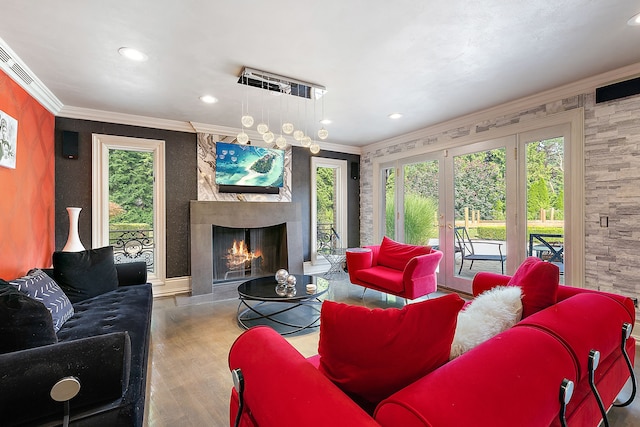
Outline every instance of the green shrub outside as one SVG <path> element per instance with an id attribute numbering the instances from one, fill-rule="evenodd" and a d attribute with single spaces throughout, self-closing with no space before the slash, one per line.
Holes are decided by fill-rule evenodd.
<path id="1" fill-rule="evenodd" d="M 405 243 L 411 244 L 422 245 L 427 244 L 430 238 L 438 238 L 438 231 L 436 222 L 437 204 L 433 199 L 424 197 L 414 194 L 407 194 L 405 197 L 404 221 L 405 225 Z M 394 223 L 395 209 L 393 199 L 386 199 L 389 201 L 386 206 L 386 234 L 390 237 L 394 235 Z"/>

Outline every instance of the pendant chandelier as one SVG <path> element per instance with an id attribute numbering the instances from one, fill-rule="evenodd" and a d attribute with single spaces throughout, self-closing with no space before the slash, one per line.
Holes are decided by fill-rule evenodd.
<path id="1" fill-rule="evenodd" d="M 238 83 L 244 85 L 244 92 L 241 115 L 241 130 L 237 135 L 237 141 L 241 144 L 246 144 L 250 141 L 245 129 L 251 129 L 256 121 L 249 111 L 249 86 L 265 90 L 261 94 L 261 104 L 260 121 L 256 126 L 256 130 L 265 143 L 269 144 L 275 141 L 275 146 L 281 149 L 285 148 L 287 144 L 287 139 L 285 135 L 290 135 L 304 147 L 309 148 L 311 153 L 316 154 L 320 152 L 320 146 L 317 140 L 326 140 L 329 134 L 323 125 L 318 129 L 316 117 L 316 104 L 320 99 L 322 118 L 319 122 L 324 122 L 324 96 L 326 92 L 326 87 L 254 69 L 244 67 L 240 74 Z M 278 110 L 280 126 L 278 130 L 270 128 L 270 111 L 267 107 L 265 120 L 265 106 L 264 98 L 265 94 L 294 96 L 296 105 L 296 114 L 292 114 L 289 108 L 290 98 L 281 97 Z M 309 101 L 313 101 L 312 110 L 314 118 L 310 126 L 308 122 Z M 304 118 L 300 118 L 301 110 L 301 103 Z"/>

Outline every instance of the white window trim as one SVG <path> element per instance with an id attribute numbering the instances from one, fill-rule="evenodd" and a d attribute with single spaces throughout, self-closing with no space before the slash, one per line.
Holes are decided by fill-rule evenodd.
<path id="1" fill-rule="evenodd" d="M 348 180 L 347 165 L 347 161 L 343 160 L 317 157 L 311 157 L 311 234 L 310 238 L 311 252 L 311 262 L 314 266 L 322 261 L 318 260 L 317 247 L 317 179 L 316 172 L 318 167 L 332 168 L 336 170 L 336 210 L 337 216 L 336 221 L 337 229 L 336 231 L 343 240 L 343 244 L 346 248 L 347 243 L 346 241 L 348 234 L 348 221 L 347 186 Z"/>
<path id="2" fill-rule="evenodd" d="M 93 134 L 92 139 L 92 241 L 95 248 L 109 245 L 108 227 L 104 227 L 109 221 L 109 204 L 104 202 L 108 197 L 108 154 L 110 149 L 134 150 L 154 153 L 154 233 L 158 238 L 154 238 L 155 244 L 154 258 L 155 273 L 149 275 L 148 281 L 154 285 L 164 285 L 166 278 L 166 226 L 165 173 L 165 141 L 109 135 Z"/>

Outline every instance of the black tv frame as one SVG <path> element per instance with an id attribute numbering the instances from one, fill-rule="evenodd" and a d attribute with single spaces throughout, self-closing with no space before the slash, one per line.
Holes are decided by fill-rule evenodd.
<path id="1" fill-rule="evenodd" d="M 240 193 L 263 194 L 279 194 L 280 187 L 266 186 L 251 186 L 229 185 L 218 185 L 218 191 L 221 193 Z"/>

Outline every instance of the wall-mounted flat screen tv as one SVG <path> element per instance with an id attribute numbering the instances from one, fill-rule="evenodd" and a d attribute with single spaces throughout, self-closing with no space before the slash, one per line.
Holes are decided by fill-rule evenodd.
<path id="1" fill-rule="evenodd" d="M 220 192 L 260 192 L 277 193 L 284 183 L 284 151 L 280 150 L 262 147 L 216 142 L 216 169 L 215 180 Z"/>

